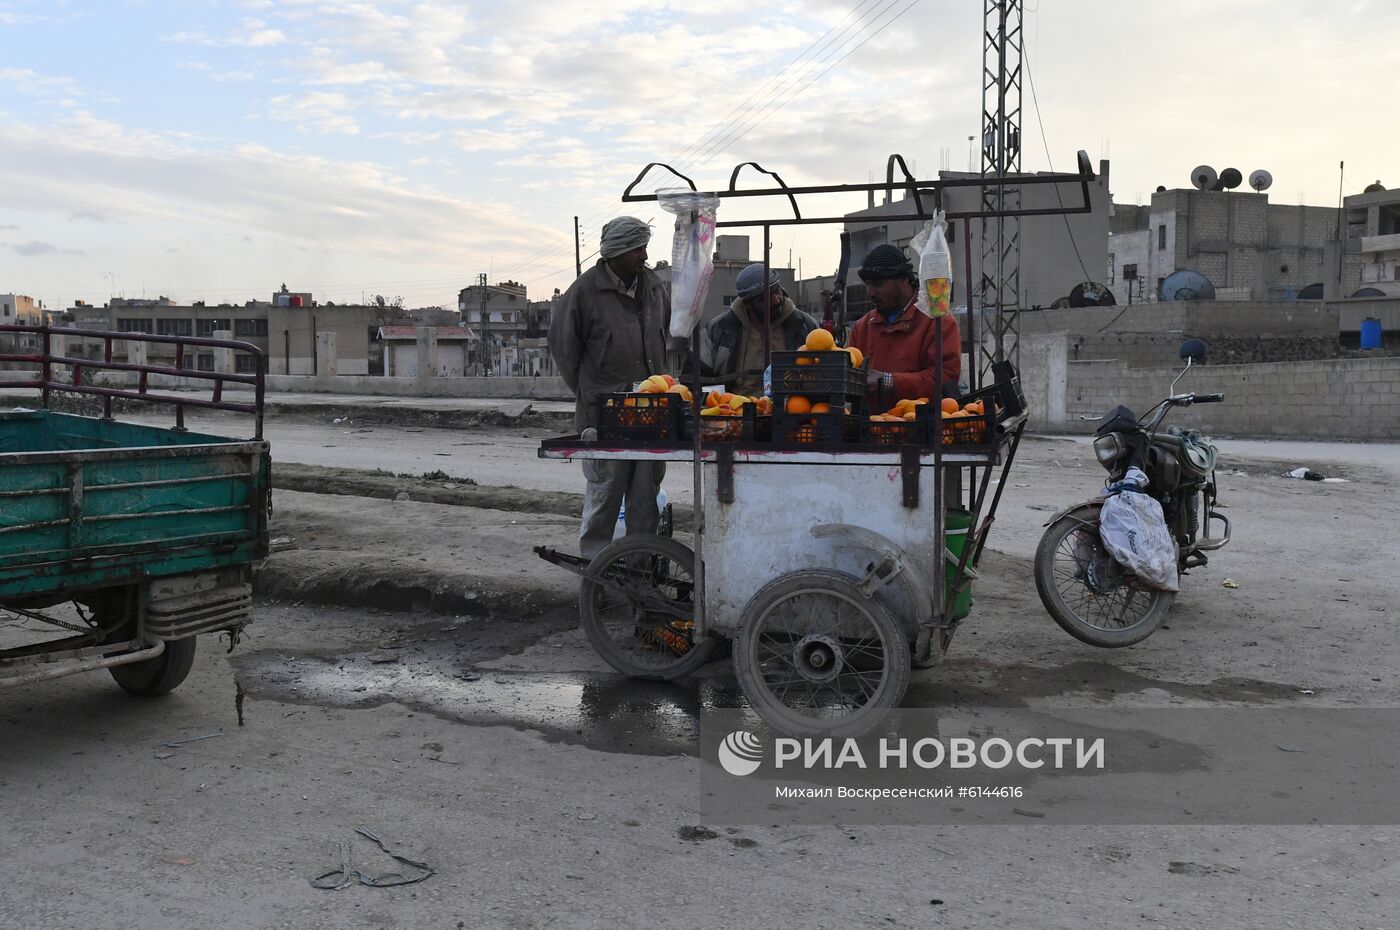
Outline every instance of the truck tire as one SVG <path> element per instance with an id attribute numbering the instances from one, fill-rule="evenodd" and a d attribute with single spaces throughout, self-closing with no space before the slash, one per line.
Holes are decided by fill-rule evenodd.
<path id="1" fill-rule="evenodd" d="M 165 642 L 165 651 L 157 657 L 140 662 L 111 667 L 109 671 L 117 683 L 131 694 L 143 697 L 155 697 L 169 693 L 183 682 L 192 668 L 196 647 L 196 637 Z"/>

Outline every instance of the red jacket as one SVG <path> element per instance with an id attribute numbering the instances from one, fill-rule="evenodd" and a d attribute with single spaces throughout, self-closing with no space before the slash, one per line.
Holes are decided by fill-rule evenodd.
<path id="1" fill-rule="evenodd" d="M 874 392 L 867 397 L 873 412 L 880 403 L 890 407 L 896 400 L 924 397 L 935 399 L 941 397 L 941 384 L 948 381 L 957 382 L 960 378 L 962 345 L 956 320 L 950 313 L 941 318 L 943 338 L 941 376 L 935 349 L 936 321 L 911 304 L 891 326 L 877 310 L 872 310 L 855 323 L 846 342 L 862 351 L 867 369 L 894 373 L 894 396 L 876 397 Z"/>

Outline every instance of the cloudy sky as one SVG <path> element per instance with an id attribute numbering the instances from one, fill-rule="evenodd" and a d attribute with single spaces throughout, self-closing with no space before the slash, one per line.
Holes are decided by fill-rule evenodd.
<path id="1" fill-rule="evenodd" d="M 979 131 L 982 3 L 978 0 L 119 0 L 0 0 L 0 291 L 32 294 L 53 307 L 120 294 L 218 302 L 264 297 L 282 283 L 340 303 L 379 293 L 414 306 L 455 303 L 455 292 L 482 272 L 522 280 L 543 296 L 573 278 L 572 217 L 581 216 L 586 255 L 629 180 L 649 161 L 673 162 L 705 186 L 723 186 L 733 164 L 754 159 L 796 185 L 866 181 L 896 151 L 915 161 L 920 176 L 968 167 L 968 136 Z M 1115 200 L 1143 203 L 1157 185 L 1182 186 L 1196 163 L 1272 170 L 1274 202 L 1336 204 L 1339 161 L 1345 159 L 1347 194 L 1376 179 L 1400 185 L 1400 139 L 1391 93 L 1400 69 L 1400 3 L 1368 0 L 1027 0 L 1026 54 L 1046 139 L 1026 85 L 1024 168 L 1070 170 L 1076 148 L 1110 160 Z M 774 259 L 800 258 L 809 276 L 833 264 L 835 231 L 776 234 Z M 781 209 L 776 203 L 734 201 L 720 218 L 746 218 Z M 625 209 L 667 224 L 653 203 Z M 652 258 L 667 258 L 664 229 Z"/>

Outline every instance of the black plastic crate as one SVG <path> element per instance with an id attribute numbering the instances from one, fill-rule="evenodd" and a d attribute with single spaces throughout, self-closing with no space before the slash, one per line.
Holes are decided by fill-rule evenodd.
<path id="1" fill-rule="evenodd" d="M 831 398 L 853 399 L 863 398 L 866 392 L 866 376 L 864 370 L 852 366 L 850 354 L 842 350 L 816 351 L 774 351 L 771 356 L 772 395 L 776 398 L 797 395 L 818 397 L 831 403 Z"/>
<path id="2" fill-rule="evenodd" d="M 600 441 L 635 443 L 682 443 L 684 412 L 687 405 L 679 393 L 609 393 L 598 397 L 598 432 Z"/>
<path id="3" fill-rule="evenodd" d="M 769 442 L 772 435 L 772 416 L 757 414 L 754 404 L 745 404 L 740 415 L 716 415 L 700 417 L 701 440 L 705 442 Z M 695 418 L 692 411 L 687 410 L 685 424 L 685 439 L 693 442 Z"/>
<path id="4" fill-rule="evenodd" d="M 933 421 L 938 408 L 931 403 L 916 406 L 914 419 L 897 422 L 893 421 L 873 421 L 867 415 L 859 418 L 859 440 L 862 444 L 881 445 L 915 445 L 924 446 L 931 445 L 933 440 Z"/>
<path id="5" fill-rule="evenodd" d="M 772 440 L 775 445 L 794 446 L 820 446 L 843 445 L 855 442 L 859 435 L 858 421 L 853 417 L 847 416 L 844 411 L 814 414 L 790 414 L 776 411 L 772 416 Z"/>

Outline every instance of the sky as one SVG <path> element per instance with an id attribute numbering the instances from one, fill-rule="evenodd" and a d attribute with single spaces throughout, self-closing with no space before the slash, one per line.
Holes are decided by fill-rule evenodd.
<path id="1" fill-rule="evenodd" d="M 620 203 L 623 190 L 649 161 L 675 164 L 704 188 L 724 187 L 735 164 L 754 160 L 794 185 L 860 183 L 882 175 L 889 154 L 902 153 L 921 178 L 969 165 L 968 137 L 980 132 L 982 0 L 166 0 L 0 0 L 0 291 L 29 294 L 56 308 L 118 296 L 233 303 L 266 298 L 281 285 L 340 303 L 382 296 L 413 306 L 455 306 L 457 291 L 480 275 L 526 282 L 533 298 L 567 286 L 574 278 L 573 217 L 580 216 L 584 256 L 596 251 L 601 223 L 622 212 L 654 222 L 652 261 L 669 259 L 671 217 L 652 203 Z M 1119 203 L 1146 203 L 1158 184 L 1183 187 L 1197 164 L 1273 172 L 1272 202 L 1328 205 L 1376 180 L 1400 186 L 1400 126 L 1391 97 L 1400 64 L 1400 5 L 1384 0 L 1093 0 L 1026 0 L 1023 170 L 1073 170 L 1075 150 L 1111 160 L 1110 188 Z M 836 227 L 775 230 L 773 260 L 815 276 L 835 270 Z M 755 199 L 724 202 L 721 221 L 783 214 L 781 202 Z M 858 198 L 834 202 L 821 213 L 864 207 Z M 640 189 L 665 186 L 654 171 Z"/>

